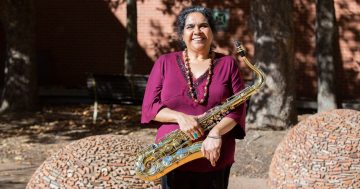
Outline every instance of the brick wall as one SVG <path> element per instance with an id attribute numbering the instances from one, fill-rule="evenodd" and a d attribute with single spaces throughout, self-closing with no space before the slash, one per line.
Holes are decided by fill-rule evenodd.
<path id="1" fill-rule="evenodd" d="M 360 3 L 358 3 L 354 0 L 344 1 L 346 0 L 335 0 L 335 4 L 336 16 L 338 21 L 339 33 L 340 57 L 339 69 L 337 73 L 337 80 L 338 84 L 337 91 L 341 100 L 345 101 L 360 100 L 360 23 Z M 304 0 L 295 0 L 295 13 L 294 17 L 295 25 L 295 49 L 296 51 L 295 58 L 298 86 L 298 97 L 306 99 L 316 99 L 317 77 L 316 68 L 315 45 L 315 2 L 310 3 Z"/>
<path id="2" fill-rule="evenodd" d="M 85 78 L 87 72 L 104 73 L 122 73 L 124 48 L 126 37 L 124 28 L 126 21 L 126 7 L 123 3 L 116 9 L 110 10 L 105 1 L 97 0 L 88 1 L 64 0 L 36 0 L 37 36 L 37 53 L 39 61 L 39 71 L 40 85 L 48 87 L 54 86 L 71 88 L 85 87 Z M 188 5 L 188 1 L 173 1 L 153 0 L 151 1 L 138 1 L 138 42 L 140 46 L 135 67 L 137 74 L 148 74 L 155 59 L 162 53 L 178 50 L 174 23 L 176 16 L 184 5 Z M 360 101 L 360 54 L 359 50 L 360 44 L 360 3 L 354 0 L 336 0 L 336 14 L 339 24 L 342 69 L 339 73 L 338 79 L 340 84 L 338 91 L 341 91 L 340 98 L 347 101 L 356 99 Z M 314 52 L 315 42 L 314 30 L 315 20 L 315 1 L 295 0 L 294 18 L 296 29 L 296 65 L 298 97 L 316 100 L 316 69 Z M 248 50 L 250 58 L 253 54 L 252 37 L 249 20 L 249 0 L 232 1 L 195 1 L 199 4 L 205 5 L 210 8 L 227 9 L 230 14 L 229 27 L 224 31 L 220 31 L 216 37 L 217 51 L 229 54 L 233 49 L 230 39 L 237 39 L 243 42 Z M 251 75 L 245 67 L 242 71 L 247 79 Z"/>
<path id="3" fill-rule="evenodd" d="M 339 25 L 339 40 L 341 52 L 342 67 L 342 71 L 339 78 L 340 82 L 340 87 L 339 91 L 342 91 L 341 95 L 342 99 L 350 100 L 355 99 L 360 100 L 360 2 L 357 0 L 352 0 L 344 1 L 336 0 L 336 14 Z"/>
<path id="4" fill-rule="evenodd" d="M 104 73 L 113 74 L 122 73 L 123 69 L 124 49 L 126 38 L 124 26 L 116 19 L 104 1 L 98 0 L 86 1 L 60 0 L 54 0 L 50 1 L 42 0 L 36 0 L 36 15 L 37 25 L 36 29 L 37 46 L 36 46 L 38 62 L 40 85 L 48 87 L 56 86 L 69 88 L 84 87 L 87 73 Z M 143 50 L 139 48 L 138 57 L 139 62 L 151 62 Z M 150 68 L 142 69 L 141 66 L 135 68 L 139 71 L 145 74 Z"/>

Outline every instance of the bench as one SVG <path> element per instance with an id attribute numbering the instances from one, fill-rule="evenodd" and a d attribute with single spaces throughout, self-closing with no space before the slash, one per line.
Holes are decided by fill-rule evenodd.
<path id="1" fill-rule="evenodd" d="M 148 77 L 147 75 L 133 75 L 111 74 L 89 74 L 87 78 L 87 87 L 89 94 L 94 100 L 93 123 L 95 124 L 97 119 L 98 111 L 98 104 L 108 104 L 107 117 L 109 120 L 111 117 L 111 112 L 114 104 L 141 104 L 143 97 Z"/>

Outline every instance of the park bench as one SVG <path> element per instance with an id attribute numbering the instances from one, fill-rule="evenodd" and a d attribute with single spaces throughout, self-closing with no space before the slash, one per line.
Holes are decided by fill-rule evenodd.
<path id="1" fill-rule="evenodd" d="M 141 104 L 143 97 L 148 77 L 147 75 L 133 75 L 111 74 L 89 74 L 87 78 L 87 87 L 89 94 L 94 100 L 93 121 L 94 125 L 96 123 L 98 112 L 98 104 L 108 104 L 107 118 L 110 119 L 112 109 L 114 104 Z"/>

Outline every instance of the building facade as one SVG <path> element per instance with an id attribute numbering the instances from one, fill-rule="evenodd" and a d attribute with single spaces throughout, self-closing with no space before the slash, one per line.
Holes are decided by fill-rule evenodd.
<path id="1" fill-rule="evenodd" d="M 116 7 L 109 7 L 108 1 L 94 0 L 84 2 L 71 0 L 35 0 L 36 12 L 36 46 L 39 81 L 40 88 L 82 89 L 86 87 L 86 78 L 89 73 L 106 74 L 123 74 L 124 53 L 126 37 L 126 5 L 121 3 Z M 176 16 L 183 7 L 190 5 L 191 1 L 183 1 L 143 0 L 137 2 L 137 26 L 138 50 L 134 67 L 134 74 L 149 74 L 153 63 L 159 55 L 179 49 L 177 36 L 174 28 Z M 337 72 L 339 98 L 343 102 L 360 102 L 360 3 L 355 0 L 335 0 L 335 6 L 339 29 L 339 43 L 341 51 L 341 70 Z M 315 42 L 315 1 L 299 0 L 294 0 L 295 44 L 295 63 L 297 82 L 297 95 L 299 100 L 305 100 L 316 101 L 317 82 L 316 73 Z M 202 4 L 214 10 L 219 27 L 219 31 L 216 36 L 216 51 L 231 55 L 233 51 L 231 40 L 235 39 L 243 42 L 251 58 L 254 52 L 252 43 L 253 39 L 250 20 L 250 0 L 229 1 L 198 1 Z M 239 65 L 246 80 L 252 78 L 245 65 Z"/>

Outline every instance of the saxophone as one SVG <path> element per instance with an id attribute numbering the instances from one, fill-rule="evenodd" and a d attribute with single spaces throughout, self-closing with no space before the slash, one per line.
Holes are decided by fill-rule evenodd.
<path id="1" fill-rule="evenodd" d="M 178 167 L 186 163 L 199 158 L 203 158 L 201 151 L 202 141 L 193 142 L 185 133 L 180 130 L 176 130 L 164 136 L 159 143 L 150 145 L 139 153 L 135 161 L 135 172 L 141 179 L 151 181 L 159 178 Z M 224 117 L 231 111 L 243 103 L 252 95 L 258 91 L 263 86 L 265 79 L 265 74 L 258 68 L 252 65 L 246 57 L 246 52 L 240 42 L 236 41 L 234 43 L 237 51 L 240 55 L 243 62 L 245 62 L 256 75 L 256 79 L 253 84 L 240 91 L 234 95 L 228 98 L 220 105 L 213 107 L 197 120 L 199 124 L 204 130 L 205 132 L 210 130 L 212 128 Z"/>

